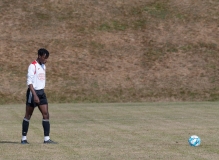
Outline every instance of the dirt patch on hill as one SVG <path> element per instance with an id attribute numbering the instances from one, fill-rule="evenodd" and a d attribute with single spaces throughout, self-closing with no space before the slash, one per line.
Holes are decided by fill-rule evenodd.
<path id="1" fill-rule="evenodd" d="M 0 2 L 0 16 L 1 20 L 0 27 L 1 38 L 0 43 L 1 66 L 0 103 L 24 102 L 26 89 L 26 73 L 29 63 L 36 58 L 38 49 L 42 47 L 48 49 L 51 54 L 47 67 L 47 84 L 46 88 L 50 102 L 108 102 L 163 101 L 186 101 L 217 100 L 219 91 L 218 86 L 218 81 L 219 35 L 219 16 L 218 12 L 219 2 L 215 1 L 204 2 L 200 0 L 194 1 L 185 0 L 145 1 L 137 0 L 133 1 L 129 0 L 95 1 L 77 1 L 59 0 L 41 1 L 29 3 L 23 0 L 12 2 L 4 0 Z"/>

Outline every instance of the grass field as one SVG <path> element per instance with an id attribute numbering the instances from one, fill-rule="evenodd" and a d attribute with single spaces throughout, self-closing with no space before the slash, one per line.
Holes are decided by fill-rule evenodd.
<path id="1" fill-rule="evenodd" d="M 92 103 L 88 104 L 50 104 L 51 134 L 51 138 L 60 144 L 54 145 L 43 145 L 43 132 L 41 122 L 41 117 L 40 112 L 36 109 L 30 122 L 30 126 L 28 136 L 29 145 L 20 145 L 21 133 L 21 124 L 24 114 L 24 105 L 1 105 L 0 124 L 0 159 L 16 159 L 29 160 L 50 159 L 54 160 L 58 159 L 67 160 L 77 159 L 90 160 L 117 160 L 140 159 L 157 160 L 161 159 L 166 160 L 210 160 L 219 160 L 219 123 L 218 119 L 219 115 L 219 102 L 204 102 L 194 103 L 185 102 L 183 103 L 118 103 L 96 104 Z M 200 136 L 202 141 L 200 147 L 193 147 L 189 146 L 187 141 L 189 136 L 194 134 Z"/>

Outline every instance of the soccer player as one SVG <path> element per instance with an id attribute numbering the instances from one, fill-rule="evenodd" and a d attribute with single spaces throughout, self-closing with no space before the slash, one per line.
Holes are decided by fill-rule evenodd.
<path id="1" fill-rule="evenodd" d="M 26 110 L 24 118 L 22 124 L 22 135 L 21 144 L 28 144 L 27 139 L 27 134 L 29 126 L 29 122 L 35 107 L 38 106 L 38 108 L 42 114 L 43 119 L 42 120 L 42 124 L 44 131 L 44 143 L 57 143 L 53 141 L 49 138 L 50 128 L 49 115 L 48 108 L 48 104 L 46 94 L 45 95 L 44 90 L 46 79 L 46 67 L 45 65 L 49 56 L 49 52 L 45 49 L 44 50 L 43 48 L 38 50 L 38 58 L 30 64 L 28 68 L 27 79 L 27 84 L 28 88 L 26 94 Z"/>

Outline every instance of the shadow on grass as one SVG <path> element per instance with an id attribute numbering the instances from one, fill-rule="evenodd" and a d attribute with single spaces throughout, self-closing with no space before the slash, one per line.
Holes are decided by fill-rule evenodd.
<path id="1" fill-rule="evenodd" d="M 20 142 L 7 141 L 0 141 L 0 144 L 20 144 Z"/>

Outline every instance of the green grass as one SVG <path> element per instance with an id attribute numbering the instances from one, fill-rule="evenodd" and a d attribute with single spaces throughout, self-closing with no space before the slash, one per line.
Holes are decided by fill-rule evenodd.
<path id="1" fill-rule="evenodd" d="M 157 2 L 150 4 L 151 5 L 145 7 L 144 10 L 144 11 L 148 12 L 151 16 L 157 17 L 155 18 L 165 19 L 166 17 L 169 13 L 168 8 L 166 4 L 167 3 L 158 2 Z"/>
<path id="2" fill-rule="evenodd" d="M 218 138 L 219 123 L 218 119 L 219 113 L 218 102 L 182 103 L 118 103 L 98 104 L 94 103 L 82 104 L 50 104 L 50 108 L 51 138 L 60 144 L 54 145 L 46 145 L 42 144 L 43 138 L 43 132 L 41 124 L 41 113 L 36 109 L 30 122 L 30 126 L 28 136 L 29 145 L 20 145 L 21 131 L 21 124 L 24 113 L 24 105 L 1 105 L 0 126 L 0 131 L 1 135 L 0 142 L 0 159 L 20 159 L 24 160 L 33 159 L 51 159 L 55 160 L 60 159 L 84 159 L 95 160 L 99 159 L 106 160 L 119 159 L 117 160 L 140 159 L 157 160 L 159 159 L 168 160 L 172 159 L 177 160 L 217 160 L 219 157 L 218 145 L 219 137 Z M 202 143 L 200 147 L 190 147 L 187 141 L 189 136 L 195 134 L 201 137 Z"/>

